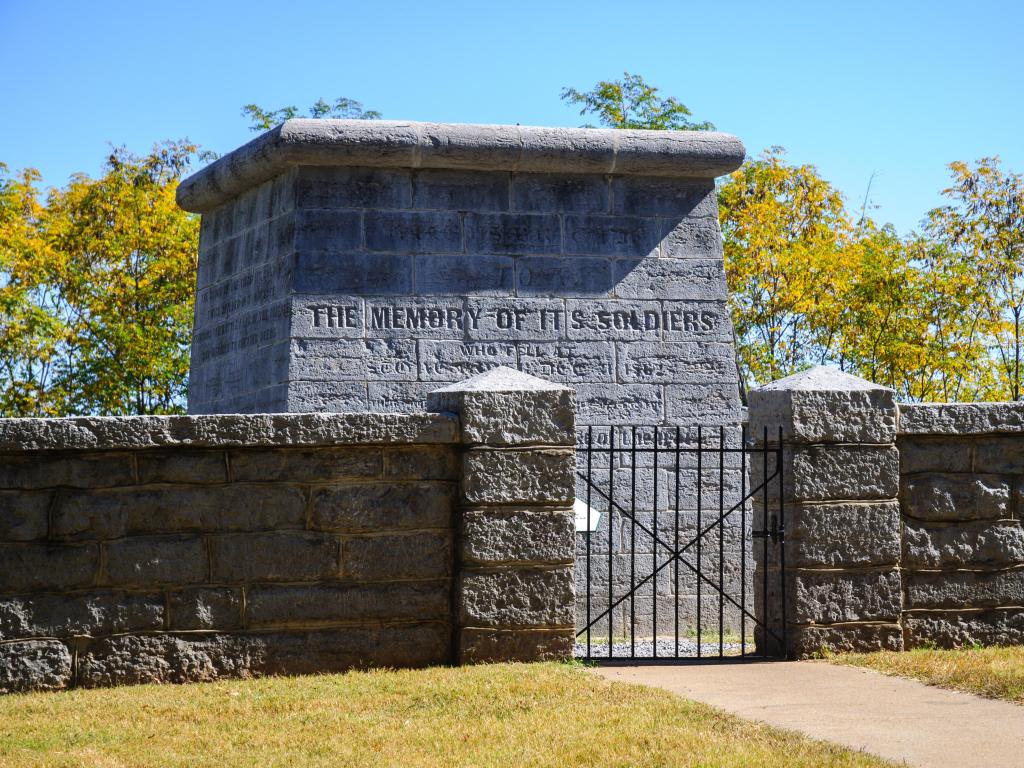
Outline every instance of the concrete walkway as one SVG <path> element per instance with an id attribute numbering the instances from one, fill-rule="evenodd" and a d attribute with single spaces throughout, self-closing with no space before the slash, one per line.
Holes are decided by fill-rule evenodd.
<path id="1" fill-rule="evenodd" d="M 819 662 L 769 662 L 753 663 L 659 666 L 611 666 L 594 668 L 594 672 L 610 680 L 646 684 L 701 701 L 737 715 L 795 731 L 922 768 L 966 768 L 970 766 L 1005 768 L 1024 766 L 1024 706 L 931 687 L 915 681 L 885 676 L 871 671 Z"/>

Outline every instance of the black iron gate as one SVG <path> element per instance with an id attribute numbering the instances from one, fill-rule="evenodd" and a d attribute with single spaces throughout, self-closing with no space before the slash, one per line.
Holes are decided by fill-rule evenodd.
<path id="1" fill-rule="evenodd" d="M 577 657 L 595 661 L 611 659 L 718 659 L 783 656 L 786 645 L 782 431 L 771 445 L 767 428 L 756 446 L 743 427 L 592 427 L 583 428 L 579 436 L 577 500 Z"/>

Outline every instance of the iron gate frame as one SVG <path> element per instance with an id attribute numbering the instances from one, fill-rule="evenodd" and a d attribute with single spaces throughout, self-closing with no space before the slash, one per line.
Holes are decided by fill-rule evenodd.
<path id="1" fill-rule="evenodd" d="M 779 426 L 777 443 L 771 448 L 768 441 L 768 427 L 764 425 L 761 446 L 747 445 L 747 426 L 741 425 L 740 447 L 726 448 L 725 426 L 720 424 L 717 447 L 704 447 L 703 426 L 697 425 L 696 447 L 680 447 L 682 426 L 643 425 L 638 428 L 655 430 L 652 448 L 637 448 L 637 425 L 624 427 L 631 430 L 630 448 L 615 447 L 615 433 L 623 426 L 587 425 L 586 472 L 577 465 L 576 475 L 586 483 L 586 625 L 575 634 L 576 641 L 586 633 L 586 655 L 578 658 L 587 663 L 635 662 L 642 659 L 663 662 L 724 661 L 785 659 L 787 651 L 783 429 Z M 635 595 L 636 591 L 672 563 L 676 563 L 674 571 L 674 655 L 658 656 L 657 588 L 652 584 L 652 656 L 636 656 Z M 591 617 L 591 540 L 596 531 L 590 529 L 594 490 L 608 503 L 608 607 L 595 617 Z M 763 619 L 758 619 L 746 606 L 747 533 L 746 518 L 748 500 L 753 521 L 755 509 L 754 495 L 762 490 L 762 529 L 750 531 L 750 549 L 761 538 L 764 568 L 761 586 Z M 689 541 L 679 547 L 680 456 L 687 453 L 697 453 L 696 532 Z M 696 574 L 696 655 L 679 655 L 679 564 Z M 665 542 L 658 533 L 658 456 L 665 453 L 674 454 L 675 503 L 674 514 L 674 547 Z M 613 570 L 612 521 L 615 512 L 630 522 L 630 589 L 613 602 Z M 724 577 L 724 520 L 739 509 L 741 544 L 740 601 L 725 593 Z M 652 505 L 652 530 L 636 519 L 637 453 L 653 453 L 654 483 Z M 719 654 L 710 656 L 703 654 L 701 584 L 703 580 L 718 594 Z M 703 497 L 703 454 L 718 454 L 718 517 L 702 529 Z M 770 626 L 768 604 L 769 565 L 768 542 L 778 547 L 777 574 L 781 608 L 779 633 Z M 612 611 L 626 600 L 630 599 L 630 656 L 615 655 Z M 741 623 L 739 656 L 724 654 L 724 601 L 739 609 Z M 615 502 L 614 459 L 626 451 L 630 456 L 630 510 Z M 725 455 L 740 453 L 740 500 L 725 510 Z M 635 578 L 635 539 L 637 527 L 652 538 L 652 572 L 638 582 Z M 702 539 L 718 526 L 718 581 L 717 585 L 701 571 Z M 591 653 L 592 627 L 603 618 L 608 617 L 608 654 L 596 656 Z M 608 454 L 608 494 L 593 482 L 593 454 Z M 766 648 L 762 653 L 747 652 L 746 619 L 751 619 L 755 633 L 760 627 Z M 762 456 L 761 481 L 747 488 L 747 456 Z M 674 448 L 659 449 L 658 437 L 666 430 L 675 430 Z M 594 429 L 608 430 L 609 448 L 593 447 Z M 769 513 L 769 490 L 772 480 L 777 481 L 777 515 Z M 695 545 L 697 561 L 696 567 L 682 556 Z M 659 545 L 669 552 L 669 557 L 658 565 Z M 776 641 L 778 653 L 768 652 L 768 634 Z M 769 473 L 769 455 L 775 455 L 774 469 Z"/>

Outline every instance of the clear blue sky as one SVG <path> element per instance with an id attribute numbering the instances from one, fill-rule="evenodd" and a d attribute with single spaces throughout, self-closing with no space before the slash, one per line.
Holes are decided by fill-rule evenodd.
<path id="1" fill-rule="evenodd" d="M 741 137 L 752 154 L 774 143 L 786 146 L 793 161 L 815 163 L 858 209 L 872 171 L 875 217 L 907 231 L 940 199 L 948 161 L 999 154 L 1010 168 L 1024 173 L 1024 4 L 1020 0 L 808 2 L 597 2 L 312 2 L 290 1 L 61 2 L 0 0 L 0 66 L 3 72 L 0 160 L 12 167 L 37 166 L 48 184 L 62 184 L 74 171 L 98 172 L 109 141 L 143 151 L 157 139 L 187 137 L 222 153 L 251 138 L 239 108 L 245 103 L 306 106 L 318 97 L 349 96 L 395 119 L 578 126 L 583 119 L 558 99 L 561 86 L 587 87 L 630 70 L 684 101 L 695 115 Z"/>

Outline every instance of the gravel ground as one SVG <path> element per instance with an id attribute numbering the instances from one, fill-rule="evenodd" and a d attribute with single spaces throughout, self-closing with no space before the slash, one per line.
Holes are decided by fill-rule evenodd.
<path id="1" fill-rule="evenodd" d="M 616 642 L 613 647 L 613 658 L 629 658 L 632 650 L 636 658 L 650 658 L 654 656 L 654 642 L 650 639 L 636 638 L 635 651 L 628 641 Z M 696 638 L 680 638 L 678 644 L 679 657 L 696 657 L 698 650 Z M 657 639 L 657 657 L 675 657 L 675 645 L 673 639 Z M 608 642 L 592 639 L 590 646 L 590 657 L 599 659 L 608 657 Z M 701 656 L 712 657 L 719 655 L 719 645 L 717 641 L 701 643 Z M 731 656 L 740 654 L 741 646 L 739 642 L 724 642 L 723 654 Z M 576 641 L 574 652 L 575 658 L 587 658 L 587 647 L 584 637 L 583 642 Z M 753 653 L 754 649 L 753 643 L 747 643 L 747 653 Z"/>

